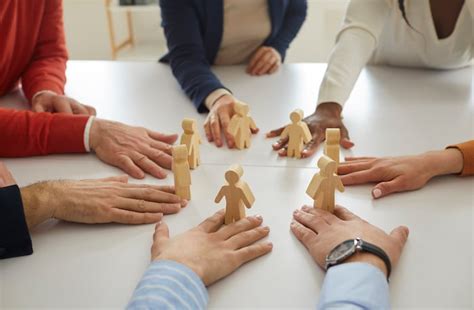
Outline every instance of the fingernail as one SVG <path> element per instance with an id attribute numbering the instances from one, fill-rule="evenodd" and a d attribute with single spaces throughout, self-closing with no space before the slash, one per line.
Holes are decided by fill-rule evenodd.
<path id="1" fill-rule="evenodd" d="M 253 217 L 259 220 L 263 220 L 263 217 L 260 215 L 256 215 Z"/>
<path id="2" fill-rule="evenodd" d="M 293 213 L 295 215 L 299 213 L 299 210 L 294 210 Z"/>
<path id="3" fill-rule="evenodd" d="M 373 190 L 373 194 L 374 198 L 380 198 L 382 195 L 382 191 L 379 189 L 377 188 Z"/>
<path id="4" fill-rule="evenodd" d="M 271 230 L 270 229 L 268 226 L 264 226 L 266 227 L 262 227 L 262 230 L 267 232 Z"/>
<path id="5" fill-rule="evenodd" d="M 312 209 L 307 206 L 303 206 L 302 209 L 304 211 L 309 211 Z"/>
<path id="6" fill-rule="evenodd" d="M 266 244 L 266 245 L 271 248 L 273 248 L 273 243 L 269 242 Z"/>

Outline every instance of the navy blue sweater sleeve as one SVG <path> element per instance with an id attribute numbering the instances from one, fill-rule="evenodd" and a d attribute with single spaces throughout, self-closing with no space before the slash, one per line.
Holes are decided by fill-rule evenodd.
<path id="1" fill-rule="evenodd" d="M 284 19 L 283 24 L 279 28 L 274 30 L 274 31 L 278 32 L 264 45 L 270 46 L 276 49 L 280 54 L 283 60 L 285 59 L 287 51 L 292 41 L 294 40 L 302 26 L 306 18 L 307 14 L 307 0 L 289 0 Z"/>
<path id="2" fill-rule="evenodd" d="M 200 27 L 200 20 L 195 9 L 190 1 L 186 0 L 160 0 L 162 19 L 162 23 L 169 50 L 168 58 L 172 71 L 185 93 L 193 102 L 199 112 L 207 111 L 204 102 L 208 95 L 219 88 L 225 88 L 219 80 L 211 70 L 211 66 L 207 58 Z"/>
<path id="3" fill-rule="evenodd" d="M 22 201 L 20 190 L 17 185 L 1 188 L 0 189 L 0 259 L 29 255 L 33 253 L 32 244 L 25 218 Z"/>

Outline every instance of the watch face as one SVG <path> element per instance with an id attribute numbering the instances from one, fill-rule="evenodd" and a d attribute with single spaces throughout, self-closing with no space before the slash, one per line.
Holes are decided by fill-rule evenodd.
<path id="1" fill-rule="evenodd" d="M 351 254 L 352 254 L 355 249 L 355 247 L 354 240 L 348 240 L 342 243 L 333 250 L 328 257 L 328 260 L 332 261 L 336 261 L 345 257 Z"/>

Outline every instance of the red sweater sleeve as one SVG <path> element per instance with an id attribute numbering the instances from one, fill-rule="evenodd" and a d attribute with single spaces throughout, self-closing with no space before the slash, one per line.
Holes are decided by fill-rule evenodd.
<path id="1" fill-rule="evenodd" d="M 466 142 L 455 145 L 450 146 L 447 148 L 457 148 L 463 154 L 464 162 L 463 171 L 461 172 L 461 176 L 469 176 L 474 175 L 474 140 Z"/>
<path id="2" fill-rule="evenodd" d="M 35 113 L 28 111 L 18 111 L 14 110 L 0 109 L 0 157 L 21 157 L 52 154 L 69 153 L 81 153 L 86 152 L 84 144 L 84 130 L 89 117 L 85 116 L 44 113 Z"/>
<path id="3" fill-rule="evenodd" d="M 64 86 L 66 82 L 65 70 L 68 57 L 65 40 L 63 21 L 63 15 L 62 0 L 46 0 L 45 4 L 38 37 L 32 58 L 21 78 L 23 89 L 28 100 L 31 102 L 32 97 L 38 92 L 44 90 L 50 90 L 62 95 L 64 94 Z M 27 41 L 30 38 L 22 38 Z"/>

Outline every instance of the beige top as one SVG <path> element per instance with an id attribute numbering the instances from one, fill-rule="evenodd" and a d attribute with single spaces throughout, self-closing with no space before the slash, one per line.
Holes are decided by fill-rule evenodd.
<path id="1" fill-rule="evenodd" d="M 223 35 L 220 48 L 214 62 L 215 65 L 234 65 L 247 63 L 258 48 L 262 46 L 266 39 L 270 36 L 272 28 L 268 5 L 268 0 L 224 0 L 224 12 Z M 217 99 L 225 94 L 230 94 L 226 89 L 219 89 L 210 94 L 206 99 L 205 104 L 210 109 Z"/>

